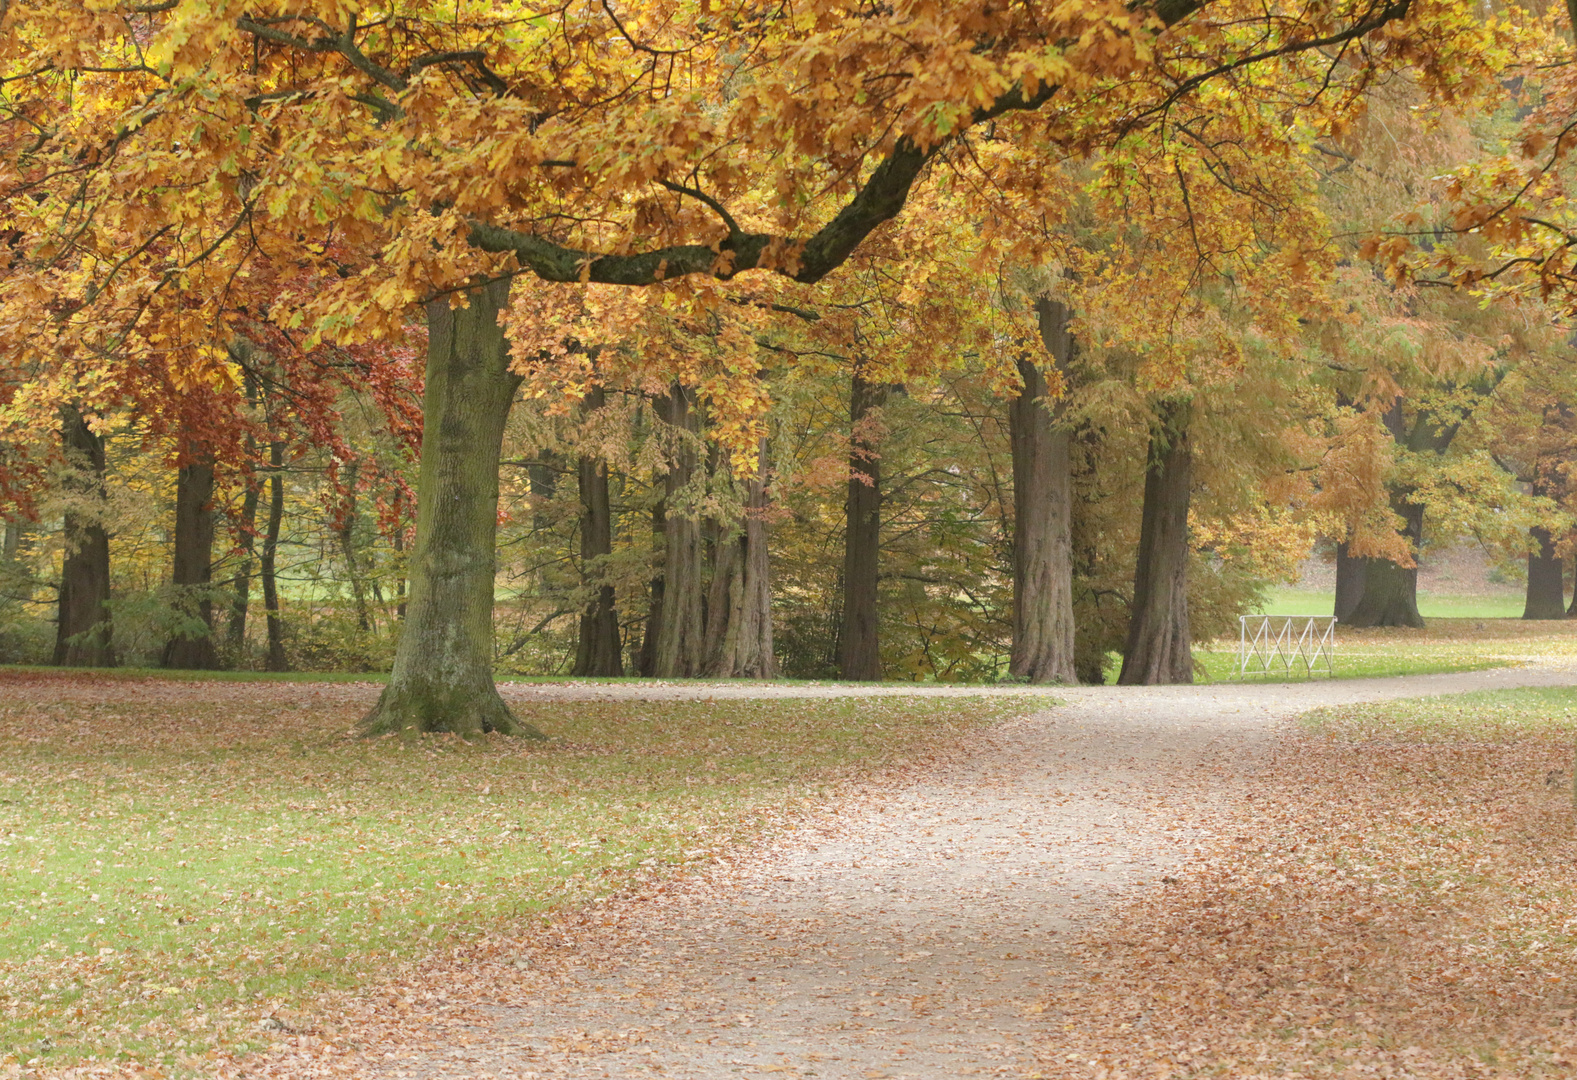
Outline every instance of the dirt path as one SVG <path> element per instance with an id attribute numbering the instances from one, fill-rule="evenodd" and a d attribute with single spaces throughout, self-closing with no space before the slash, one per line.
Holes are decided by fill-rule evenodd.
<path id="1" fill-rule="evenodd" d="M 800 832 L 741 865 L 653 902 L 613 905 L 516 957 L 516 966 L 469 972 L 446 1016 L 442 970 L 433 972 L 435 1017 L 417 1028 L 385 1027 L 375 1043 L 332 1063 L 308 1053 L 270 1063 L 288 1076 L 327 1072 L 373 1077 L 717 1077 L 784 1076 L 932 1078 L 1032 1073 L 1041 1018 L 1035 1010 L 1066 969 L 1062 941 L 1105 913 L 1121 891 L 1155 886 L 1187 859 L 1200 839 L 1189 824 L 1204 803 L 1232 796 L 1234 779 L 1255 768 L 1283 719 L 1319 705 L 1497 687 L 1577 684 L 1577 668 L 1542 666 L 1448 675 L 1291 685 L 1066 689 L 1056 693 L 1066 703 L 993 730 L 981 751 L 916 785 L 845 802 L 837 818 Z M 518 697 L 756 697 L 764 689 L 739 685 L 646 687 L 621 685 L 511 689 Z M 772 696 L 889 693 L 891 688 L 771 687 Z"/>

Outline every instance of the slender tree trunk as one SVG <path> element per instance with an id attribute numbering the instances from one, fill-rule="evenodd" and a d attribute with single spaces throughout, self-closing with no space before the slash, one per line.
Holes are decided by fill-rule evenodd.
<path id="1" fill-rule="evenodd" d="M 231 611 L 226 630 L 228 648 L 233 660 L 241 656 L 245 647 L 247 621 L 249 612 L 251 580 L 254 567 L 256 514 L 261 494 L 257 485 L 249 484 L 243 498 L 239 529 L 242 556 L 232 583 Z M 249 437 L 248 450 L 255 455 L 253 440 Z"/>
<path id="2" fill-rule="evenodd" d="M 268 479 L 269 495 L 269 507 L 260 562 L 260 575 L 263 592 L 266 622 L 267 647 L 265 670 L 281 673 L 289 668 L 284 646 L 284 631 L 277 584 L 277 555 L 283 515 L 284 493 L 283 467 L 284 463 L 284 441 L 271 440 L 269 454 L 270 475 Z"/>
<path id="3" fill-rule="evenodd" d="M 852 379 L 850 402 L 851 430 L 850 478 L 847 491 L 843 615 L 839 638 L 839 665 L 842 679 L 853 681 L 873 681 L 881 679 L 878 602 L 881 492 L 879 442 L 870 425 L 872 412 L 884 408 L 888 392 L 887 385 L 867 383 L 857 372 Z"/>
<path id="4" fill-rule="evenodd" d="M 178 471 L 174 541 L 173 582 L 177 592 L 176 605 L 189 619 L 188 627 L 171 638 L 165 645 L 161 662 L 165 668 L 201 670 L 215 670 L 220 666 L 213 637 L 212 553 L 215 532 L 212 502 L 214 486 L 213 462 L 211 457 L 197 456 Z"/>
<path id="5" fill-rule="evenodd" d="M 395 496 L 394 516 L 396 524 L 391 540 L 392 548 L 396 555 L 398 570 L 395 587 L 396 607 L 396 619 L 403 624 L 406 613 L 406 570 L 404 557 L 405 549 L 405 526 L 400 512 L 401 503 L 398 489 Z"/>
<path id="6" fill-rule="evenodd" d="M 637 660 L 637 673 L 644 677 L 651 677 L 655 674 L 658 642 L 661 628 L 665 594 L 665 582 L 662 570 L 667 560 L 664 553 L 661 562 L 656 564 L 656 571 L 649 581 L 649 595 L 648 614 L 644 624 L 642 641 Z M 660 501 L 652 509 L 652 530 L 654 547 L 666 553 L 666 516 L 664 504 Z"/>
<path id="7" fill-rule="evenodd" d="M 1529 530 L 1538 547 L 1528 555 L 1525 609 L 1522 618 L 1526 620 L 1560 619 L 1565 617 L 1563 560 L 1556 554 L 1554 540 L 1547 529 L 1537 526 Z"/>
<path id="8" fill-rule="evenodd" d="M 719 537 L 708 609 L 705 674 L 716 677 L 769 679 L 776 677 L 771 610 L 770 571 L 766 514 L 771 500 L 767 489 L 768 443 L 762 440 L 757 474 L 744 483 L 744 516 L 738 533 Z"/>
<path id="9" fill-rule="evenodd" d="M 108 606 L 110 595 L 110 572 L 108 536 L 99 511 L 105 495 L 104 477 L 106 467 L 105 440 L 92 432 L 78 409 L 69 403 L 60 409 L 62 442 L 70 472 L 65 487 L 73 502 L 64 515 L 65 550 L 60 591 L 54 664 L 64 666 L 88 667 L 115 666 L 111 617 Z"/>
<path id="10" fill-rule="evenodd" d="M 1364 594 L 1368 559 L 1349 555 L 1347 542 L 1343 541 L 1337 545 L 1335 570 L 1336 575 L 1334 609 L 1333 613 L 1339 622 L 1346 623 Z"/>
<path id="11" fill-rule="evenodd" d="M 700 521 L 691 487 L 696 477 L 697 463 L 695 449 L 683 435 L 697 431 L 695 410 L 688 391 L 676 384 L 663 405 L 663 418 L 681 433 L 665 483 L 665 554 L 662 608 L 653 674 L 659 677 L 691 677 L 701 673 L 704 638 L 703 587 L 703 566 Z"/>
<path id="12" fill-rule="evenodd" d="M 469 737 L 486 732 L 542 737 L 534 728 L 515 719 L 499 694 L 492 676 L 495 555 L 501 447 L 505 424 L 520 378 L 510 370 L 508 347 L 497 317 L 508 306 L 508 280 L 470 290 L 467 308 L 451 309 L 447 296 L 428 303 L 429 351 L 424 390 L 424 423 L 418 486 L 416 539 L 411 561 L 409 606 L 389 682 L 362 724 L 363 733 L 455 732 Z"/>
<path id="13" fill-rule="evenodd" d="M 613 586 L 603 581 L 612 552 L 612 521 L 607 463 L 599 458 L 581 455 L 578 464 L 578 484 L 581 508 L 580 521 L 580 547 L 581 571 L 585 582 L 596 583 L 596 593 L 581 614 L 576 659 L 571 673 L 578 676 L 619 676 L 623 674 L 622 651 Z M 598 387 L 588 391 L 581 408 L 588 413 L 604 406 L 604 390 Z"/>
<path id="14" fill-rule="evenodd" d="M 1014 486 L 1013 567 L 1014 611 L 1010 673 L 1033 683 L 1076 683 L 1072 591 L 1070 432 L 1057 422 L 1044 374 L 1032 363 L 1020 359 L 1018 369 L 1025 386 L 1008 406 Z M 1044 298 L 1036 304 L 1042 339 L 1048 352 L 1064 367 L 1070 362 L 1074 345 L 1068 325 L 1072 313 L 1064 304 Z"/>
<path id="15" fill-rule="evenodd" d="M 1193 669 L 1187 594 L 1188 514 L 1191 495 L 1191 446 L 1189 437 L 1190 403 L 1179 400 L 1162 401 L 1151 434 L 1131 618 L 1119 685 L 1148 685 L 1192 683 Z"/>
<path id="16" fill-rule="evenodd" d="M 1346 621 L 1349 626 L 1362 628 L 1380 626 L 1400 626 L 1423 628 L 1425 624 L 1417 608 L 1417 567 L 1403 567 L 1387 559 L 1371 558 L 1365 560 L 1363 596 Z M 1404 496 L 1393 496 L 1392 506 L 1404 519 L 1404 536 L 1409 540 L 1416 555 L 1420 547 L 1424 509 L 1423 505 L 1403 501 Z"/>
<path id="17" fill-rule="evenodd" d="M 368 631 L 373 628 L 366 596 L 367 592 L 358 561 L 355 545 L 355 529 L 357 517 L 357 499 L 356 488 L 359 472 L 358 464 L 352 460 L 347 466 L 347 498 L 344 517 L 337 534 L 352 590 L 357 616 L 358 629 Z"/>

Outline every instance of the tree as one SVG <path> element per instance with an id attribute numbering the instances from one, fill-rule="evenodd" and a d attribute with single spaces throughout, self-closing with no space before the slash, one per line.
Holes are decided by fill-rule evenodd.
<path id="1" fill-rule="evenodd" d="M 838 654 L 840 675 L 845 680 L 868 681 L 881 679 L 878 597 L 882 500 L 880 447 L 884 430 L 880 414 L 890 391 L 886 384 L 869 382 L 858 369 L 850 379 L 849 403 L 850 426 L 849 477 L 847 488 L 842 615 Z"/>
<path id="2" fill-rule="evenodd" d="M 106 463 L 104 435 L 94 432 L 81 412 L 69 403 L 60 408 L 61 442 L 70 474 L 64 482 L 71 498 L 64 516 L 65 549 L 59 595 L 54 664 L 64 666 L 115 666 L 110 610 L 110 562 L 108 533 L 102 519 Z"/>
<path id="3" fill-rule="evenodd" d="M 998 123 L 1028 161 L 1120 140 L 1248 68 L 1307 62 L 1316 96 L 1340 95 L 1393 64 L 1417 62 L 1457 89 L 1476 41 L 1451 3 L 1414 11 L 1410 0 L 1298 14 L 1265 11 L 1256 26 L 1230 3 L 1163 0 L 1152 7 L 1001 7 L 982 0 L 939 8 L 918 33 L 908 4 L 868 11 L 828 5 L 811 21 L 766 16 L 719 20 L 706 5 L 556 9 L 522 22 L 480 2 L 438 12 L 414 1 L 370 22 L 330 1 L 234 14 L 206 4 L 82 6 L 60 0 L 29 6 L 30 34 L 9 36 L 0 62 L 37 106 L 7 130 L 3 190 L 34 280 L 59 293 L 50 340 L 17 347 L 52 356 L 107 355 L 128 344 L 168 358 L 204 347 L 197 337 L 240 307 L 279 307 L 240 268 L 253 260 L 318 272 L 327 287 L 292 299 L 285 317 L 317 343 L 394 337 L 409 306 L 457 291 L 486 292 L 488 278 L 524 266 L 545 281 L 662 287 L 690 273 L 728 281 L 754 269 L 806 284 L 822 280 L 903 207 L 921 173 L 953 152 L 966 164 L 970 132 Z M 477 689 L 469 664 L 447 669 L 437 653 L 401 650 L 392 686 L 440 686 L 450 706 L 476 716 L 497 717 L 496 692 Z M 1349 74 L 1342 46 L 1409 19 L 1409 49 L 1368 52 Z M 380 711 L 380 727 L 408 702 L 402 725 L 444 724 L 423 693 L 392 695 Z M 495 451 L 434 442 L 430 452 L 467 458 L 433 466 L 442 476 L 476 471 Z M 93 67 L 94 110 L 73 116 L 79 98 L 56 73 Z M 482 536 L 434 506 L 429 531 Z M 411 599 L 441 587 L 416 580 L 434 568 L 415 559 Z M 130 174 L 154 180 L 129 198 L 116 179 Z M 55 303 L 18 289 L 11 300 L 30 309 Z M 705 109 L 692 87 L 727 86 Z M 873 94 L 869 71 L 899 73 Z"/>
<path id="4" fill-rule="evenodd" d="M 505 422 L 522 378 L 510 370 L 508 349 L 498 317 L 508 306 L 509 282 L 496 281 L 455 299 L 467 306 L 453 307 L 447 297 L 428 303 L 429 342 L 415 540 L 405 622 L 390 681 L 361 726 L 364 734 L 441 731 L 470 735 L 492 732 L 542 737 L 536 729 L 515 719 L 497 691 L 492 674 L 492 631 L 500 453 Z"/>
<path id="5" fill-rule="evenodd" d="M 613 552 L 612 521 L 607 461 L 597 456 L 584 452 L 578 459 L 577 480 L 580 505 L 580 553 L 582 575 L 596 590 L 580 615 L 576 657 L 572 671 L 576 676 L 618 676 L 623 674 L 622 651 L 615 601 L 614 587 L 603 579 L 607 562 Z M 588 391 L 581 407 L 588 415 L 604 408 L 605 396 L 602 387 L 593 387 Z"/>
<path id="6" fill-rule="evenodd" d="M 1021 359 L 1017 364 L 1023 388 L 1009 405 L 1014 487 L 1013 548 L 1014 565 L 1013 638 L 1010 672 L 1032 683 L 1076 683 L 1072 586 L 1070 433 L 1056 414 L 1048 381 L 1033 362 Z M 1044 349 L 1063 372 L 1071 361 L 1075 342 L 1068 327 L 1072 312 L 1062 302 L 1043 297 L 1036 306 Z"/>
<path id="7" fill-rule="evenodd" d="M 1128 636 L 1118 681 L 1124 685 L 1151 685 L 1159 683 L 1192 683 L 1193 671 L 1187 585 L 1189 508 L 1193 478 L 1190 427 L 1192 404 L 1187 399 L 1171 398 L 1158 402 L 1152 423 L 1145 474 L 1144 501 Z"/>

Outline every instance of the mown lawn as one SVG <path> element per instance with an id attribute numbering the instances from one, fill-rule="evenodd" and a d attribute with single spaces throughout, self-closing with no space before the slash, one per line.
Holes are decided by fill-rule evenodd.
<path id="1" fill-rule="evenodd" d="M 829 790 L 893 763 L 925 754 L 1023 706 L 1002 699 L 536 703 L 519 707 L 523 717 L 552 735 L 546 744 L 494 737 L 470 744 L 448 737 L 363 741 L 348 732 L 379 689 L 372 684 L 165 680 L 0 672 L 0 1062 L 49 1064 L 130 1059 L 189 1072 L 209 1048 L 243 1049 L 273 1014 L 308 1008 L 315 995 L 371 980 L 400 962 L 704 861 L 735 845 L 757 842 Z"/>
<path id="2" fill-rule="evenodd" d="M 1518 618 L 1430 618 L 1425 629 L 1389 628 L 1359 629 L 1337 625 L 1334 673 L 1337 678 L 1375 677 L 1479 670 L 1514 665 L 1532 660 L 1558 658 L 1577 659 L 1577 621 L 1525 621 Z M 1235 679 L 1239 641 L 1227 639 L 1196 647 L 1194 654 L 1202 679 L 1216 681 Z M 1307 678 L 1301 666 L 1294 669 L 1293 678 Z M 1267 678 L 1280 682 L 1289 676 L 1275 673 Z M 1313 677 L 1328 678 L 1321 669 Z M 1251 675 L 1251 680 L 1268 677 Z"/>

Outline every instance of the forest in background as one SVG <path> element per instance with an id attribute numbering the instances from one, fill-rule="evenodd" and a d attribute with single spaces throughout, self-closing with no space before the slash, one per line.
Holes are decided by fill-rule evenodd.
<path id="1" fill-rule="evenodd" d="M 1223 634 L 1320 541 L 1336 545 L 1336 614 L 1353 626 L 1419 625 L 1414 557 L 1424 545 L 1470 537 L 1527 564 L 1527 617 L 1565 617 L 1564 566 L 1573 558 L 1571 263 L 1565 208 L 1572 39 L 1564 10 L 1413 2 L 1276 10 L 1198 1 L 1143 7 L 813 3 L 796 11 L 717 4 L 113 3 L 98 5 L 6 4 L 1 152 L 6 536 L 0 655 L 12 662 L 395 672 L 371 725 L 510 727 L 492 673 L 1122 682 L 1189 682 L 1192 643 Z"/>

